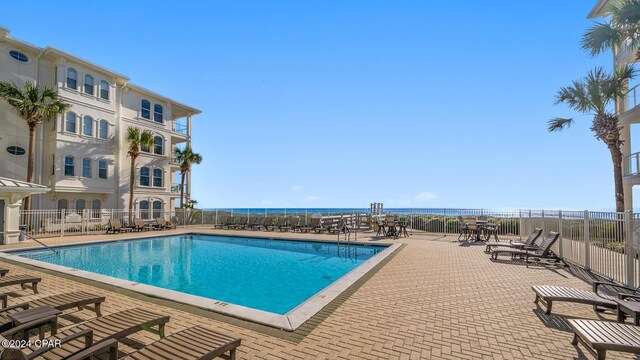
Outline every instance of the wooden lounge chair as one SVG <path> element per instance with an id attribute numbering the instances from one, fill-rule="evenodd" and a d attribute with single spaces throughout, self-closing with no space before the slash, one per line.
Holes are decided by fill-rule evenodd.
<path id="1" fill-rule="evenodd" d="M 281 223 L 279 220 L 278 224 L 279 222 L 278 230 L 281 231 L 287 231 L 291 229 L 291 219 L 283 218 L 284 219 Z"/>
<path id="2" fill-rule="evenodd" d="M 272 231 L 270 230 L 280 229 L 280 228 L 285 226 L 286 224 L 286 218 L 282 216 L 281 216 L 276 223 L 269 226 L 267 226 L 267 231 Z"/>
<path id="3" fill-rule="evenodd" d="M 236 358 L 236 349 L 241 345 L 241 339 L 235 338 L 222 334 L 201 326 L 194 326 L 171 335 L 122 358 L 122 360 L 190 360 L 194 359 L 201 360 L 212 359 L 219 357 L 232 360 Z M 118 340 L 111 339 L 83 351 L 72 356 L 67 360 L 81 360 L 93 355 L 103 354 L 106 349 L 109 355 L 113 356 L 117 355 Z"/>
<path id="4" fill-rule="evenodd" d="M 141 330 L 146 330 L 164 338 L 164 326 L 169 320 L 169 316 L 163 316 L 141 308 L 135 308 L 111 314 L 106 316 L 91 320 L 51 336 L 45 340 L 50 341 L 61 340 L 62 347 L 44 347 L 30 346 L 30 353 L 26 354 L 19 349 L 5 349 L 1 359 L 18 359 L 22 358 L 28 360 L 36 358 L 46 353 L 46 359 L 65 359 L 72 355 L 93 345 L 98 344 L 110 339 L 122 339 Z M 46 324 L 54 324 L 56 316 L 50 316 L 17 326 L 0 334 L 4 339 L 28 339 L 30 330 Z"/>
<path id="5" fill-rule="evenodd" d="M 220 229 L 224 227 L 227 223 L 228 216 L 224 216 L 220 218 L 218 223 L 216 224 L 214 224 L 214 229 Z"/>
<path id="6" fill-rule="evenodd" d="M 245 229 L 249 229 L 253 230 L 256 227 L 260 225 L 258 219 L 259 221 L 258 217 L 254 216 L 253 216 L 249 218 L 247 223 L 245 227 Z"/>
<path id="7" fill-rule="evenodd" d="M 574 332 L 573 345 L 578 345 L 578 342 L 582 343 L 589 352 L 600 360 L 606 360 L 606 351 L 616 351 L 640 354 L 640 326 L 637 326 L 621 323 L 596 320 L 578 319 L 566 319 L 567 322 Z"/>
<path id="8" fill-rule="evenodd" d="M 27 302 L 10 306 L 7 306 L 8 294 L 0 294 L 3 306 L 0 310 L 0 329 L 4 330 L 9 329 L 12 325 L 13 321 L 7 317 L 8 314 L 44 306 L 50 306 L 58 310 L 63 311 L 74 308 L 83 309 L 88 309 L 94 311 L 98 317 L 102 316 L 101 311 L 101 304 L 105 301 L 105 297 L 92 294 L 80 291 L 75 292 L 59 294 L 37 299 Z"/>
<path id="9" fill-rule="evenodd" d="M 565 287 L 541 285 L 532 286 L 532 290 L 535 292 L 536 296 L 534 303 L 538 304 L 541 302 L 546 305 L 546 315 L 551 314 L 552 306 L 553 302 L 557 301 L 577 303 L 593 305 L 595 311 L 604 311 L 602 308 L 613 309 L 617 309 L 616 299 L 626 299 L 630 298 L 640 300 L 640 294 L 637 289 L 633 289 L 616 283 L 601 281 L 593 281 L 593 291 Z M 618 296 L 612 296 L 598 291 L 605 286 L 613 290 Z"/>
<path id="10" fill-rule="evenodd" d="M 21 288 L 24 290 L 28 288 L 33 290 L 34 294 L 38 293 L 37 285 L 41 280 L 41 278 L 29 275 L 21 274 L 15 275 L 7 275 L 0 278 L 0 287 L 15 285 L 21 285 Z M 30 283 L 32 285 L 26 285 Z"/>
<path id="11" fill-rule="evenodd" d="M 535 228 L 530 235 L 526 238 L 524 242 L 508 242 L 510 243 L 502 242 L 487 242 L 485 252 L 490 253 L 491 247 L 500 246 L 504 246 L 512 248 L 520 249 L 527 248 L 531 249 L 533 247 L 538 248 L 535 246 L 535 242 L 541 235 L 543 230 L 539 228 Z"/>
<path id="12" fill-rule="evenodd" d="M 289 221 L 289 226 L 292 231 L 295 231 L 300 228 L 300 217 L 298 216 L 292 216 Z"/>
<path id="13" fill-rule="evenodd" d="M 346 225 L 346 221 L 344 218 L 340 218 L 337 224 L 333 224 L 332 226 L 327 229 L 327 232 L 331 234 L 336 234 L 341 232 L 345 232 L 349 231 L 348 227 Z"/>
<path id="14" fill-rule="evenodd" d="M 247 216 L 244 216 L 237 218 L 236 221 L 233 226 L 229 227 L 238 230 L 243 229 L 246 227 L 248 219 L 247 220 Z"/>
<path id="15" fill-rule="evenodd" d="M 273 222 L 273 217 L 271 216 L 266 216 L 261 224 L 255 227 L 256 230 L 268 230 L 269 226 L 271 226 Z"/>
<path id="16" fill-rule="evenodd" d="M 117 230 L 118 233 L 125 231 L 131 231 L 132 229 L 131 227 L 123 226 L 120 220 L 121 219 L 111 219 L 110 218 L 108 227 L 106 233 L 108 234 L 110 231 L 115 234 Z"/>
<path id="17" fill-rule="evenodd" d="M 165 218 L 156 217 L 155 219 L 157 224 L 160 229 L 174 229 L 176 228 L 175 224 L 171 223 L 171 222 L 164 219 Z"/>
<path id="18" fill-rule="evenodd" d="M 321 218 L 319 217 L 314 217 L 311 219 L 311 223 L 307 226 L 303 226 L 299 227 L 299 230 L 302 232 L 308 232 L 316 229 L 320 224 Z"/>
<path id="19" fill-rule="evenodd" d="M 149 230 L 155 230 L 155 228 L 153 225 L 147 224 L 146 224 L 142 218 L 134 218 L 134 223 L 135 227 L 138 231 Z"/>
<path id="20" fill-rule="evenodd" d="M 544 258 L 557 258 L 550 249 L 552 245 L 556 242 L 559 236 L 559 233 L 551 231 L 553 232 L 549 232 L 538 248 L 534 250 L 520 249 L 516 249 L 508 247 L 493 247 L 491 251 L 492 259 L 497 259 L 498 254 L 510 254 L 512 258 L 519 256 L 523 258 L 527 267 L 529 263 L 529 258 L 541 259 Z"/>

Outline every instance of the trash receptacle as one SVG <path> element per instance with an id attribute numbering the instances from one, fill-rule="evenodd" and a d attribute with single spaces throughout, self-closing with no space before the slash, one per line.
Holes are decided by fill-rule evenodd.
<path id="1" fill-rule="evenodd" d="M 26 233 L 27 227 L 26 225 L 19 225 L 19 229 L 20 231 L 18 240 L 20 241 L 24 241 L 26 237 Z"/>

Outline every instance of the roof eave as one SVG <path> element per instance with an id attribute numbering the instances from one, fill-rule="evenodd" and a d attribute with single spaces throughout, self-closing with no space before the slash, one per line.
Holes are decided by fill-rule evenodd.
<path id="1" fill-rule="evenodd" d="M 606 12 L 605 10 L 606 6 L 609 2 L 609 0 L 599 0 L 596 4 L 592 9 L 587 16 L 588 19 L 592 19 L 605 16 Z"/>

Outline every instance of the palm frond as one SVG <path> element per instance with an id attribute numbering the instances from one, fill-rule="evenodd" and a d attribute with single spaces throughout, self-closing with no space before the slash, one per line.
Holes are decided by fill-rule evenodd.
<path id="1" fill-rule="evenodd" d="M 547 123 L 547 130 L 550 132 L 560 131 L 571 126 L 573 123 L 573 119 L 569 118 L 556 118 L 549 120 Z"/>
<path id="2" fill-rule="evenodd" d="M 619 29 L 614 28 L 611 22 L 606 22 L 604 23 L 597 23 L 593 27 L 589 28 L 582 38 L 581 47 L 585 50 L 592 56 L 596 56 L 619 45 L 622 40 L 622 35 Z"/>

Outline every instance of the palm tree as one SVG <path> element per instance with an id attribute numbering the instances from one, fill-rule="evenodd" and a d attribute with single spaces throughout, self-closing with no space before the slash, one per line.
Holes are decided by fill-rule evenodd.
<path id="1" fill-rule="evenodd" d="M 561 88 L 556 95 L 556 104 L 564 103 L 570 108 L 584 114 L 589 114 L 593 116 L 591 127 L 595 137 L 606 144 L 610 152 L 613 164 L 614 173 L 616 212 L 624 212 L 624 203 L 622 175 L 622 161 L 623 157 L 621 149 L 623 142 L 620 138 L 620 131 L 622 127 L 619 122 L 618 113 L 612 110 L 612 104 L 624 96 L 627 88 L 627 82 L 636 75 L 636 69 L 626 65 L 619 68 L 612 74 L 607 73 L 604 69 L 599 67 L 589 72 L 585 78 L 573 82 L 570 86 Z M 569 118 L 555 118 L 548 121 L 548 132 L 559 131 L 572 125 L 573 119 Z"/>
<path id="2" fill-rule="evenodd" d="M 603 22 L 597 23 L 584 34 L 582 40 L 582 48 L 586 50 L 591 56 L 596 56 L 608 50 L 613 50 L 624 45 L 632 51 L 637 51 L 640 46 L 640 0 L 623 0 L 609 6 L 608 9 L 610 16 Z"/>
<path id="3" fill-rule="evenodd" d="M 33 82 L 27 81 L 22 89 L 15 84 L 8 82 L 0 82 L 0 98 L 6 101 L 16 111 L 17 115 L 26 121 L 29 128 L 28 163 L 27 164 L 27 182 L 33 182 L 33 178 L 35 157 L 35 137 L 37 126 L 43 122 L 55 118 L 69 109 L 71 105 L 60 100 L 57 91 L 52 87 L 39 87 Z M 26 197 L 23 209 L 28 211 L 31 207 L 31 197 Z"/>
<path id="4" fill-rule="evenodd" d="M 130 170 L 130 182 L 129 213 L 129 221 L 131 224 L 132 218 L 135 177 L 135 164 L 142 148 L 148 148 L 153 145 L 154 141 L 152 133 L 146 130 L 142 131 L 138 127 L 128 126 L 126 140 L 129 147 L 127 154 L 131 159 Z"/>
<path id="5" fill-rule="evenodd" d="M 184 191 L 185 179 L 186 175 L 191 169 L 191 164 L 200 164 L 202 161 L 202 157 L 200 154 L 193 152 L 191 147 L 187 146 L 184 150 L 177 148 L 175 152 L 176 159 L 181 163 L 180 167 L 181 175 L 181 188 L 180 207 L 184 207 Z"/>

